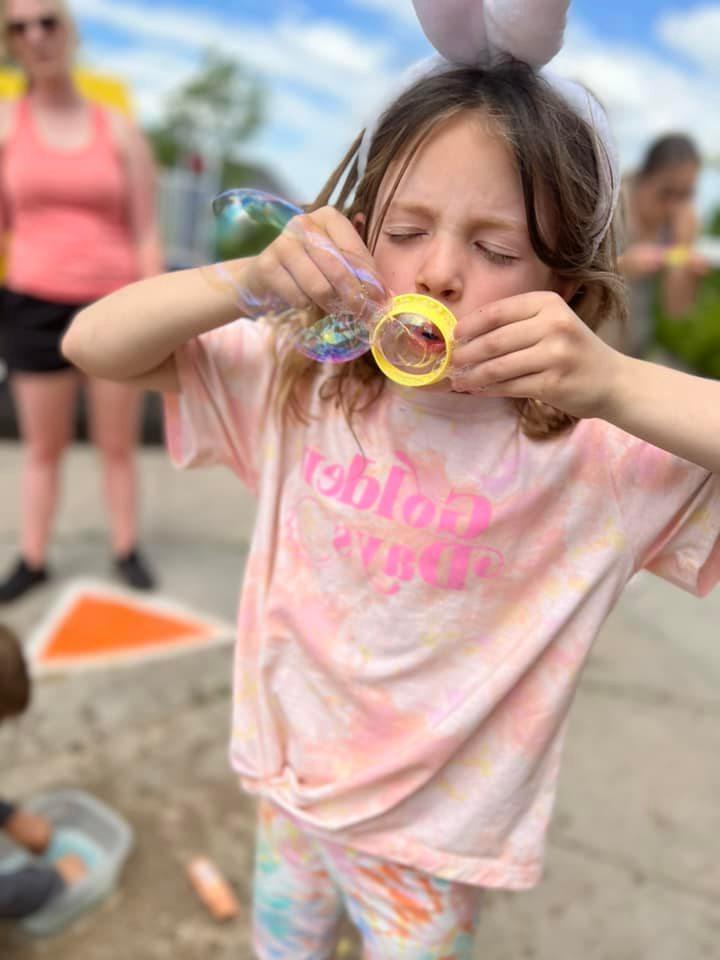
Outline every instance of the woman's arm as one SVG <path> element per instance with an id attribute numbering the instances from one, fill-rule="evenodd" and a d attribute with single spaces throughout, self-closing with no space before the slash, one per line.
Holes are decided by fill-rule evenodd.
<path id="1" fill-rule="evenodd" d="M 696 300 L 699 280 L 702 271 L 698 272 L 696 261 L 691 257 L 686 263 L 668 266 L 664 272 L 661 288 L 662 301 L 665 312 L 672 317 L 680 318 L 691 310 Z M 676 217 L 673 233 L 673 242 L 679 247 L 693 248 L 699 235 L 699 223 L 695 210 L 689 205 L 683 208 Z"/>
<path id="2" fill-rule="evenodd" d="M 618 258 L 618 269 L 627 280 L 633 281 L 658 274 L 663 267 L 666 255 L 666 250 L 661 244 L 643 243 L 637 243 L 629 246 Z"/>
<path id="3" fill-rule="evenodd" d="M 109 113 L 114 137 L 123 157 L 127 179 L 130 224 L 137 252 L 139 269 L 141 278 L 155 275 L 164 271 L 164 261 L 157 214 L 156 171 L 151 148 L 146 138 L 137 125 L 118 113 Z"/>

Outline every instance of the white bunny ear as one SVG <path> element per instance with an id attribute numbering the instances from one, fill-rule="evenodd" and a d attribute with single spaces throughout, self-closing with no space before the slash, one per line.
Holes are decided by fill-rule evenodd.
<path id="1" fill-rule="evenodd" d="M 413 0 L 416 12 L 423 30 L 429 41 L 444 58 L 454 64 L 478 66 L 480 58 L 484 61 L 488 45 L 483 4 L 483 0 Z"/>
<path id="2" fill-rule="evenodd" d="M 536 68 L 545 65 L 556 55 L 562 46 L 569 0 L 412 0 L 423 30 L 435 49 L 451 62 L 458 65 L 481 66 L 491 65 L 504 55 L 509 55 Z"/>

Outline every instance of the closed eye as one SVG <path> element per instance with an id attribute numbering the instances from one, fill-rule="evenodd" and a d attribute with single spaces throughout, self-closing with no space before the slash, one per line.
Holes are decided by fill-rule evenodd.
<path id="1" fill-rule="evenodd" d="M 505 254 L 500 253 L 488 247 L 481 243 L 476 243 L 475 246 L 489 262 L 498 265 L 509 265 L 517 261 L 518 258 Z"/>
<path id="2" fill-rule="evenodd" d="M 423 231 L 416 231 L 414 232 L 392 233 L 389 232 L 385 234 L 391 241 L 400 243 L 421 237 L 425 235 Z"/>

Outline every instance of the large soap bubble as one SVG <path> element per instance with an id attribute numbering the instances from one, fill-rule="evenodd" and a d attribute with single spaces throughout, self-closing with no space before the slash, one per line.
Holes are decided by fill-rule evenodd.
<path id="1" fill-rule="evenodd" d="M 342 264 L 347 280 L 347 290 L 340 284 L 337 301 L 325 317 L 312 310 L 299 310 L 277 302 L 277 298 L 259 299 L 246 289 L 234 289 L 238 302 L 253 315 L 273 315 L 297 350 L 310 359 L 324 363 L 346 363 L 371 351 L 379 367 L 390 379 L 407 386 L 421 386 L 436 382 L 446 374 L 450 359 L 455 318 L 442 304 L 426 296 L 408 295 L 392 298 L 376 275 L 349 254 L 334 247 L 324 235 L 305 232 L 302 241 L 313 246 L 319 258 L 331 257 Z M 303 210 L 287 201 L 262 191 L 239 189 L 225 192 L 215 199 L 212 205 L 224 235 L 239 234 L 250 225 L 256 230 L 264 231 L 265 245 L 273 241 Z M 218 263 L 216 281 L 227 285 L 232 284 L 232 267 Z"/>
<path id="2" fill-rule="evenodd" d="M 244 291 L 238 291 L 241 301 L 251 307 L 254 313 L 262 312 L 274 314 L 301 353 L 318 362 L 341 363 L 348 362 L 368 352 L 371 347 L 371 333 L 375 315 L 382 312 L 381 307 L 390 298 L 379 280 L 369 272 L 366 265 L 352 263 L 349 255 L 333 247 L 322 234 L 305 234 L 304 242 L 316 245 L 318 253 L 342 263 L 348 278 L 347 287 L 363 293 L 359 303 L 357 296 L 344 298 L 342 288 L 338 292 L 338 301 L 327 316 L 317 316 L 314 312 L 287 308 L 273 300 L 261 303 Z M 302 208 L 263 191 L 238 189 L 225 192 L 212 201 L 222 237 L 240 236 L 250 228 L 261 233 L 269 244 L 290 224 L 293 218 L 303 214 Z"/>

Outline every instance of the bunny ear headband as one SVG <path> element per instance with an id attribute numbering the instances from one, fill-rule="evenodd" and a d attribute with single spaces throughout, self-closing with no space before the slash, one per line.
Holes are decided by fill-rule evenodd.
<path id="1" fill-rule="evenodd" d="M 461 66 L 489 67 L 509 56 L 532 66 L 593 130 L 601 186 L 595 226 L 597 249 L 609 230 L 620 192 L 620 160 L 607 115 L 597 99 L 582 85 L 547 70 L 544 66 L 561 50 L 569 0 L 412 0 L 424 32 L 439 54 L 415 65 L 401 80 L 400 86 L 376 113 L 374 119 L 368 123 L 358 154 L 358 169 L 361 177 L 366 168 L 369 151 L 381 117 L 395 99 L 420 79 Z"/>

